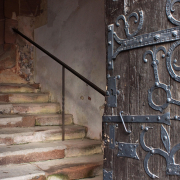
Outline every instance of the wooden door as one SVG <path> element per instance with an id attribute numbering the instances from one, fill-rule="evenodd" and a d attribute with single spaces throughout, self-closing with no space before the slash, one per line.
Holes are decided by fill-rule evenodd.
<path id="1" fill-rule="evenodd" d="M 180 2 L 177 0 L 105 0 L 105 6 L 107 61 L 107 102 L 103 119 L 104 160 L 104 180 L 145 180 L 159 178 L 161 180 L 175 180 L 180 178 L 180 108 L 180 60 L 179 56 L 180 52 Z"/>

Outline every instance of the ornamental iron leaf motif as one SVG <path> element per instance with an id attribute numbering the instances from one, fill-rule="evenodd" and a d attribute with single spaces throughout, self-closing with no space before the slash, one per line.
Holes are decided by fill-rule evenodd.
<path id="1" fill-rule="evenodd" d="M 153 154 L 158 154 L 162 156 L 166 159 L 167 168 L 166 169 L 166 174 L 169 175 L 179 175 L 180 177 L 180 165 L 175 163 L 174 156 L 177 151 L 180 150 L 180 143 L 174 146 L 170 152 L 170 139 L 168 134 L 166 130 L 162 124 L 161 127 L 161 139 L 163 143 L 166 150 L 167 151 L 161 150 L 163 149 L 154 148 L 146 146 L 145 142 L 144 141 L 144 136 L 146 132 L 150 129 L 153 129 L 150 127 L 145 127 L 140 135 L 140 141 L 141 147 L 142 147 L 144 151 L 148 152 L 146 156 L 145 155 L 144 163 L 144 167 L 146 174 L 150 177 L 154 179 L 159 177 L 152 173 L 151 173 L 148 166 L 148 162 L 151 156 L 155 155 Z"/>

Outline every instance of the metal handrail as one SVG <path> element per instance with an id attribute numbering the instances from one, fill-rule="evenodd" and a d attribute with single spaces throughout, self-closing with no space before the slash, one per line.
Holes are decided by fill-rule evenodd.
<path id="1" fill-rule="evenodd" d="M 64 67 L 66 69 L 73 73 L 73 74 L 79 78 L 94 89 L 104 96 L 106 96 L 106 92 L 104 91 L 93 83 L 80 74 L 76 71 L 63 62 L 59 59 L 46 50 L 36 43 L 23 34 L 21 32 L 14 28 L 12 28 L 12 30 L 24 38 L 39 49 L 49 56 Z"/>
<path id="2" fill-rule="evenodd" d="M 13 28 L 12 29 L 13 31 L 18 34 L 24 38 L 36 47 L 42 51 L 57 62 L 58 63 L 62 65 L 62 139 L 64 142 L 65 138 L 65 130 L 64 126 L 65 112 L 65 69 L 69 70 L 72 73 L 83 81 L 97 91 L 104 96 L 106 96 L 106 92 L 101 89 L 93 83 L 87 79 L 83 76 L 73 69 L 56 57 L 46 50 L 36 43 L 19 31 L 17 29 Z"/>

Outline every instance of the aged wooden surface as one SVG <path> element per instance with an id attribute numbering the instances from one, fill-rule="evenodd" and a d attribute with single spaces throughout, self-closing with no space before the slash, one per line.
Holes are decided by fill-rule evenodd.
<path id="1" fill-rule="evenodd" d="M 154 73 L 152 65 L 151 67 L 152 59 L 150 55 L 147 56 L 148 62 L 144 64 L 143 55 L 146 50 L 153 50 L 153 46 L 149 46 L 140 48 L 120 53 L 114 62 L 114 70 L 112 71 L 107 70 L 107 74 L 111 74 L 111 76 L 121 75 L 121 79 L 117 82 L 117 86 L 120 92 L 118 99 L 118 107 L 113 112 L 118 115 L 120 111 L 124 111 L 125 114 L 136 115 L 161 114 L 161 113 L 152 109 L 148 104 L 148 91 L 154 84 Z M 175 27 L 167 18 L 165 9 L 166 5 L 166 0 L 120 0 L 116 1 L 110 0 L 105 0 L 106 19 L 106 27 L 110 24 L 115 24 L 117 17 L 122 14 L 128 17 L 133 12 L 137 12 L 142 9 L 144 13 L 144 22 L 142 30 L 137 35 L 148 33 L 164 29 Z M 104 169 L 109 170 L 113 170 L 113 180 L 150 180 L 151 178 L 144 172 L 144 159 L 147 153 L 142 149 L 140 143 L 136 151 L 140 159 L 138 160 L 127 158 L 117 157 L 118 147 L 113 150 L 109 150 L 108 146 L 105 146 L 105 150 Z M 126 134 L 122 124 L 119 124 L 118 128 L 116 128 L 116 141 L 120 142 L 135 143 L 139 143 L 139 138 L 142 131 L 141 126 L 145 127 L 148 126 L 153 128 L 146 133 L 145 138 L 146 145 L 150 147 L 162 149 L 166 151 L 161 140 L 161 124 L 149 123 L 140 124 L 130 123 L 125 125 L 133 132 L 129 135 Z M 172 98 L 180 100 L 180 93 L 179 95 L 180 84 L 172 79 L 169 74 L 166 67 L 166 59 L 162 57 L 162 50 L 157 55 L 157 59 L 159 60 L 158 69 L 160 82 L 171 86 L 171 90 Z M 152 173 L 158 175 L 160 180 L 176 180 L 180 178 L 179 176 L 170 176 L 166 175 L 166 161 L 161 155 L 153 155 L 149 161 L 149 168 Z M 169 134 L 171 143 L 171 150 L 176 144 L 180 143 L 179 137 L 180 127 L 179 121 L 171 120 L 171 126 L 163 125 Z M 161 105 L 167 101 L 165 90 L 159 89 L 153 92 L 153 100 L 156 104 Z M 180 116 L 180 107 L 176 105 L 169 105 L 163 112 L 163 113 L 170 112 L 172 118 L 176 115 Z M 126 39 L 124 28 L 124 22 L 120 20 L 120 27 L 114 29 L 120 38 Z M 175 7 L 174 17 L 179 20 L 180 14 L 180 3 L 176 3 L 174 7 Z M 180 55 L 180 47 L 177 47 L 173 54 L 173 61 L 175 58 L 179 61 L 176 63 L 180 66 L 178 55 Z M 137 24 L 134 24 L 134 18 L 130 18 L 130 34 L 137 28 Z M 107 125 L 103 124 L 104 135 L 108 137 L 109 131 L 109 124 Z M 168 52 L 168 50 L 173 43 L 165 43 L 157 46 L 156 47 L 164 46 Z M 177 152 L 175 158 L 176 163 L 180 164 L 180 153 Z M 105 111 L 107 115 L 111 115 L 111 109 L 106 107 Z M 180 75 L 180 72 L 176 72 L 177 75 Z M 106 30 L 106 38 L 107 36 L 107 28 Z M 116 44 L 115 47 L 119 47 Z"/>

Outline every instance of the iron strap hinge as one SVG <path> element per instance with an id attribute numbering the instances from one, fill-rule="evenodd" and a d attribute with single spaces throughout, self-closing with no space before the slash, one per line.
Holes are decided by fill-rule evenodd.
<path id="1" fill-rule="evenodd" d="M 170 112 L 168 112 L 162 115 L 122 115 L 123 119 L 125 123 L 159 123 L 163 124 L 170 125 Z M 104 123 L 122 123 L 122 120 L 119 115 L 115 115 L 117 116 L 103 116 L 102 119 Z"/>

